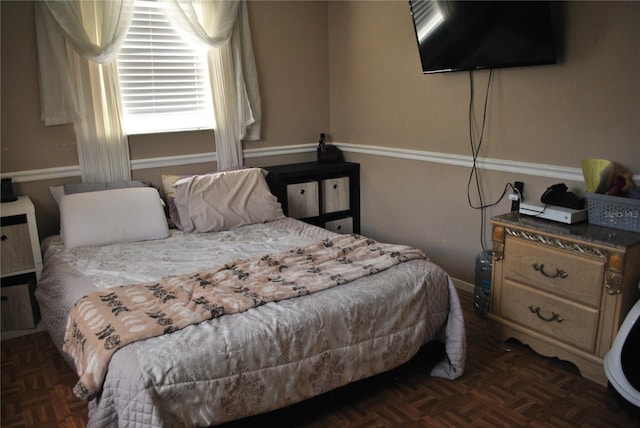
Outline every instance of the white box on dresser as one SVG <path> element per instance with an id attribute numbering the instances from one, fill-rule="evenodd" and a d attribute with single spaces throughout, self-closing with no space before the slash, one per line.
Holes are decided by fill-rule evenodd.
<path id="1" fill-rule="evenodd" d="M 348 234 L 353 233 L 353 219 L 354 218 L 350 217 L 343 218 L 331 221 L 327 221 L 325 224 L 325 228 L 334 232 L 339 233 Z"/>
<path id="2" fill-rule="evenodd" d="M 287 195 L 289 211 L 289 216 L 296 218 L 304 218 L 315 217 L 319 215 L 318 192 L 318 181 L 305 181 L 305 182 L 290 184 L 287 185 Z"/>
<path id="3" fill-rule="evenodd" d="M 349 181 L 349 177 L 338 177 L 340 178 L 323 179 L 321 183 L 322 187 L 323 207 L 323 213 L 330 213 L 349 210 L 350 206 Z"/>
<path id="4" fill-rule="evenodd" d="M 603 385 L 607 384 L 603 366 L 604 356 L 611 347 L 619 327 L 628 311 L 640 296 L 638 285 L 640 278 L 640 233 L 636 233 L 589 224 L 585 222 L 570 225 L 524 216 L 517 213 L 510 213 L 492 218 L 493 261 L 491 306 L 488 316 L 489 334 L 502 340 L 516 338 L 542 355 L 557 357 L 575 364 L 583 376 Z"/>

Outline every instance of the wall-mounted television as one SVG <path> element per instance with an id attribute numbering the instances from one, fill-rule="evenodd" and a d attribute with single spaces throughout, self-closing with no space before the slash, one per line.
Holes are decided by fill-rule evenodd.
<path id="1" fill-rule="evenodd" d="M 418 44 L 423 74 L 431 73 L 551 64 L 556 63 L 556 55 L 549 2 L 545 1 L 451 1 L 429 0 L 409 0 L 409 5 Z"/>

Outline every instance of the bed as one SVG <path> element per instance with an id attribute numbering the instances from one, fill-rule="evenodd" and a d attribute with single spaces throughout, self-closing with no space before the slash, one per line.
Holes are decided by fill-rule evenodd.
<path id="1" fill-rule="evenodd" d="M 117 348 L 107 361 L 105 373 L 96 392 L 88 397 L 89 427 L 116 426 L 211 426 L 267 412 L 319 395 L 339 387 L 398 367 L 412 358 L 429 341 L 443 341 L 446 356 L 432 368 L 431 375 L 456 380 L 464 371 L 466 346 L 464 324 L 457 294 L 449 275 L 426 257 L 409 258 L 326 288 L 273 301 L 259 302 L 236 313 L 228 313 L 193 323 L 170 332 L 136 340 Z M 252 168 L 248 171 L 210 174 L 179 179 L 171 186 L 176 190 L 170 201 L 177 204 L 182 228 L 169 228 L 158 190 L 151 188 L 103 189 L 66 195 L 60 199 L 62 233 L 43 240 L 44 268 L 36 293 L 43 319 L 57 348 L 83 379 L 75 354 L 68 353 L 74 314 L 87 296 L 168 280 L 222 266 L 235 266 L 238 261 L 264 260 L 267 255 L 292 254 L 325 243 L 343 242 L 347 238 L 321 228 L 283 216 L 274 197 L 268 191 L 262 170 Z M 386 245 L 366 238 L 366 245 Z"/>

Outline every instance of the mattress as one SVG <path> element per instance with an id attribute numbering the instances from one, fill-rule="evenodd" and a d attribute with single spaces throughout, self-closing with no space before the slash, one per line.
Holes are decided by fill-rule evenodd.
<path id="1" fill-rule="evenodd" d="M 427 260 L 412 260 L 367 277 L 317 293 L 263 305 L 238 314 L 227 315 L 190 326 L 172 333 L 132 343 L 117 351 L 111 359 L 101 393 L 89 403 L 89 427 L 118 426 L 136 427 L 211 426 L 281 408 L 364 378 L 393 369 L 412 358 L 423 344 L 435 340 L 445 342 L 445 358 L 431 370 L 434 376 L 456 379 L 464 370 L 466 347 L 463 317 L 456 292 L 450 277 L 443 269 Z M 43 240 L 44 268 L 36 293 L 43 319 L 55 344 L 61 352 L 68 315 L 78 299 L 96 290 L 155 280 L 168 276 L 194 272 L 221 264 L 305 245 L 334 236 L 332 232 L 289 218 L 266 223 L 247 225 L 228 231 L 209 233 L 188 233 L 172 230 L 168 239 L 70 249 L 66 248 L 58 235 Z M 63 353 L 68 363 L 73 367 L 73 361 Z"/>

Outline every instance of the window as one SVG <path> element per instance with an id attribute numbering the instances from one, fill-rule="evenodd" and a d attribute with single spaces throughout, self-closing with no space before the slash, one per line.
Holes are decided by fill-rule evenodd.
<path id="1" fill-rule="evenodd" d="M 137 0 L 131 25 L 118 57 L 118 68 L 121 94 L 124 113 L 124 125 L 126 134 L 154 133 L 192 129 L 213 128 L 215 124 L 206 53 L 191 46 L 177 33 L 158 2 L 154 1 Z"/>

